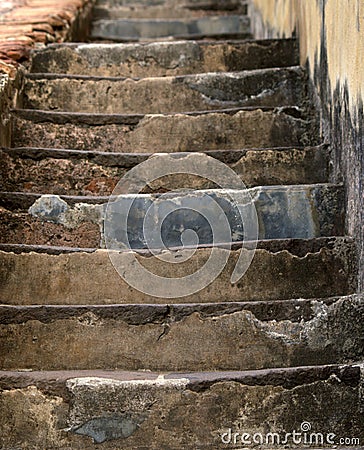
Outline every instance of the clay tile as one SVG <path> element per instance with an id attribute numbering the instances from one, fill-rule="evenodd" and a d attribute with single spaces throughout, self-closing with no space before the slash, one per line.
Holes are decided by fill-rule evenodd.
<path id="1" fill-rule="evenodd" d="M 54 31 L 52 27 L 47 23 L 38 23 L 40 24 L 35 24 L 33 28 L 35 32 L 36 31 L 40 31 L 45 32 L 49 34 L 54 35 Z"/>
<path id="2" fill-rule="evenodd" d="M 0 73 L 6 74 L 11 78 L 15 78 L 17 70 L 17 67 L 20 65 L 14 61 L 10 60 L 9 58 L 3 57 L 2 56 L 0 52 Z"/>
<path id="3" fill-rule="evenodd" d="M 57 27 L 57 28 L 65 26 L 65 21 L 60 18 L 59 16 L 53 15 L 49 17 L 48 16 L 47 22 L 53 27 Z"/>

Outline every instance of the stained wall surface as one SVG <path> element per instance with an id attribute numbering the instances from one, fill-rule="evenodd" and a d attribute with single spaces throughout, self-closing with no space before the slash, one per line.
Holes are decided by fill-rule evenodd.
<path id="1" fill-rule="evenodd" d="M 363 144 L 364 140 L 363 123 L 364 71 L 364 0 L 251 0 L 251 14 L 256 37 L 287 37 L 298 36 L 300 43 L 300 54 L 301 64 L 308 67 L 310 77 L 313 82 L 321 104 L 322 116 L 322 132 L 324 139 L 332 143 L 332 182 L 345 182 L 347 195 L 347 232 L 357 239 L 361 270 L 359 278 L 359 289 L 363 291 L 364 281 L 364 198 L 363 179 L 364 167 Z"/>

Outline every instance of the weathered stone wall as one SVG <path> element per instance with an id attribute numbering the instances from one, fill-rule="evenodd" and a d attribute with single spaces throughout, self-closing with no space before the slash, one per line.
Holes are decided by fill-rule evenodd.
<path id="1" fill-rule="evenodd" d="M 321 104 L 322 112 L 322 130 L 323 138 L 332 143 L 332 182 L 345 182 L 347 195 L 347 232 L 357 239 L 360 262 L 359 290 L 364 289 L 364 199 L 363 178 L 364 166 L 363 145 L 364 139 L 363 130 L 364 67 L 362 60 L 364 53 L 364 0 L 251 0 L 251 13 L 255 37 L 290 37 L 296 35 L 300 41 L 300 50 L 301 64 L 307 66 Z"/>
<path id="2" fill-rule="evenodd" d="M 7 113 L 8 105 L 10 100 L 11 82 L 8 75 L 0 73 L 0 146 L 9 146 L 10 140 L 10 125 L 9 118 Z"/>

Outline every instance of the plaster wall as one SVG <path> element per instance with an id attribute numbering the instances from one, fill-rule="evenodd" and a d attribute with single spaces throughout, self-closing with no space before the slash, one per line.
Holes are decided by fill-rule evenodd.
<path id="1" fill-rule="evenodd" d="M 251 15 L 254 33 L 257 38 L 274 37 L 287 37 L 298 36 L 300 44 L 300 56 L 301 64 L 307 67 L 318 97 L 322 114 L 321 129 L 323 139 L 332 144 L 332 182 L 344 182 L 346 187 L 347 233 L 357 239 L 360 268 L 358 289 L 362 291 L 364 286 L 364 251 L 363 176 L 364 168 L 363 145 L 364 138 L 363 131 L 364 63 L 364 0 L 251 0 Z"/>

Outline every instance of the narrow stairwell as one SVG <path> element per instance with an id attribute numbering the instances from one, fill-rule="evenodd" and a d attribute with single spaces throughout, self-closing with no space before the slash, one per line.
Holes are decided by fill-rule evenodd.
<path id="1" fill-rule="evenodd" d="M 293 441 L 286 433 L 321 432 L 324 442 L 311 441 L 312 447 L 332 448 L 345 447 L 338 438 L 364 439 L 361 390 L 362 322 L 355 312 L 357 271 L 354 241 L 345 234 L 344 187 L 330 183 L 330 144 L 321 142 L 317 112 L 311 107 L 311 91 L 304 69 L 299 66 L 298 45 L 294 39 L 254 40 L 251 34 L 246 2 L 235 0 L 132 0 L 99 0 L 95 6 L 93 27 L 89 42 L 53 44 L 34 52 L 17 107 L 12 111 L 13 147 L 1 149 L 2 185 L 0 195 L 1 231 L 0 382 L 4 432 L 1 449 L 155 449 L 302 448 L 303 442 Z M 225 263 L 206 281 L 202 273 L 182 284 L 178 281 L 207 265 L 212 255 Z M 248 262 L 245 274 L 234 283 L 232 277 L 241 263 Z M 162 279 L 137 276 L 139 264 Z"/>

